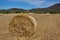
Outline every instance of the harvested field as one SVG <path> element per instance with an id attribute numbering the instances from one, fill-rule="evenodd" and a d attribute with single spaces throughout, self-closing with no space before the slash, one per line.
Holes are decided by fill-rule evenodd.
<path id="1" fill-rule="evenodd" d="M 37 22 L 36 30 L 35 31 L 37 31 L 35 33 L 33 32 L 34 34 L 33 36 L 27 37 L 25 36 L 25 37 L 20 37 L 20 36 L 17 37 L 17 36 L 11 36 L 11 33 L 9 29 L 9 27 L 12 27 L 8 25 L 13 25 L 9 23 L 12 21 L 12 23 L 14 23 L 14 21 L 12 21 L 16 15 L 20 15 L 20 14 L 1 14 L 1 16 L 0 16 L 0 40 L 60 40 L 60 14 L 50 14 L 48 17 L 46 14 L 27 14 L 33 17 L 33 18 L 35 18 L 36 21 Z M 33 30 L 31 29 L 31 32 L 34 31 L 34 29 Z M 27 20 L 28 22 L 30 21 Z M 10 28 L 11 30 L 12 28 Z M 26 28 L 27 28 L 27 25 Z M 32 26 L 31 26 L 32 29 Z M 24 19 L 24 18 L 23 19 Z M 20 20 L 19 20 L 20 21 Z M 16 22 L 17 22 L 17 21 Z M 34 24 L 34 23 L 33 23 Z M 32 24 L 31 25 L 32 25 Z M 34 26 L 34 25 L 33 25 Z M 30 29 L 29 29 L 30 30 Z"/>

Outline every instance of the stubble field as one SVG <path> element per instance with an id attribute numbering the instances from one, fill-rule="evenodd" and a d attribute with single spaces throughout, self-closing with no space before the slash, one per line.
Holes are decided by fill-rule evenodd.
<path id="1" fill-rule="evenodd" d="M 51 14 L 48 16 L 45 14 L 27 14 L 35 18 L 37 25 L 35 35 L 34 33 L 33 37 L 14 37 L 10 36 L 9 29 L 9 24 L 12 18 L 17 15 L 21 15 L 19 14 L 0 14 L 0 40 L 60 40 L 60 14 Z"/>

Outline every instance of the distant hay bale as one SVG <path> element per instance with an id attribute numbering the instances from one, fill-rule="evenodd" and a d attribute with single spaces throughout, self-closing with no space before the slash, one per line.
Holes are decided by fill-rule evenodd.
<path id="1" fill-rule="evenodd" d="M 13 37 L 14 36 L 21 36 L 19 37 L 26 36 L 32 36 L 34 33 L 36 29 L 36 22 L 34 18 L 30 16 L 25 14 L 20 14 L 22 15 L 18 15 L 13 18 L 9 24 L 9 30 Z"/>
<path id="2" fill-rule="evenodd" d="M 34 13 L 30 13 L 28 14 L 32 14 Z"/>
<path id="3" fill-rule="evenodd" d="M 48 13 L 45 15 L 49 16 L 51 14 Z"/>

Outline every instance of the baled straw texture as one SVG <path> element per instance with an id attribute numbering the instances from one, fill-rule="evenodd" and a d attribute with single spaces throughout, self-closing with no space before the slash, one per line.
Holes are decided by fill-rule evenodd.
<path id="1" fill-rule="evenodd" d="M 32 19 L 34 18 L 30 16 L 25 14 L 20 14 L 22 15 L 18 15 L 13 18 L 9 24 L 9 30 L 13 37 L 14 36 L 21 36 L 19 37 L 26 36 L 32 36 L 34 34 L 36 26 L 36 23 L 34 19 Z"/>

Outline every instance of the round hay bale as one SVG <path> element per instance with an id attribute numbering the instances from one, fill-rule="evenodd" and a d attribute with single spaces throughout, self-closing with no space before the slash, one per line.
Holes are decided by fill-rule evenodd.
<path id="1" fill-rule="evenodd" d="M 49 16 L 51 14 L 48 13 L 45 15 Z"/>
<path id="2" fill-rule="evenodd" d="M 13 18 L 9 24 L 9 30 L 13 37 L 14 36 L 21 36 L 19 37 L 26 36 L 32 36 L 34 33 L 36 29 L 36 22 L 34 18 L 30 16 L 25 14 L 20 14 L 22 15 L 18 15 Z"/>

